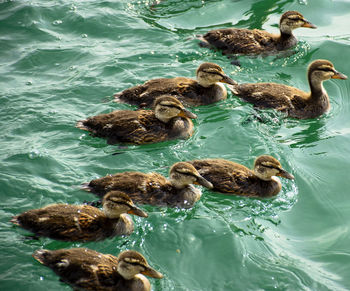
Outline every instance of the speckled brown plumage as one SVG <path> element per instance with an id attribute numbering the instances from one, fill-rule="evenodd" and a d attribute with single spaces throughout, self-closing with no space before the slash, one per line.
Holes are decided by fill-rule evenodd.
<path id="1" fill-rule="evenodd" d="M 179 113 L 168 120 L 164 121 L 160 120 L 157 115 L 157 111 L 143 110 L 132 111 L 130 110 L 118 110 L 111 113 L 98 115 L 78 122 L 77 127 L 84 130 L 90 131 L 93 136 L 105 138 L 109 144 L 121 143 L 132 144 L 146 144 L 160 142 L 173 139 L 182 138 L 189 138 L 193 132 L 193 123 L 187 116 L 193 118 L 197 117 L 193 114 L 191 115 L 176 98 L 169 96 L 158 97 L 158 100 L 170 100 L 175 104 L 174 107 Z"/>
<path id="2" fill-rule="evenodd" d="M 153 104 L 156 97 L 165 94 L 173 96 L 180 100 L 185 106 L 194 106 L 205 105 L 220 101 L 227 98 L 227 92 L 224 86 L 217 82 L 232 84 L 236 83 L 231 79 L 225 75 L 221 67 L 213 63 L 202 63 L 197 70 L 197 80 L 183 77 L 169 78 L 162 78 L 150 80 L 141 85 L 130 88 L 114 95 L 116 102 L 122 102 L 144 107 L 153 107 Z M 201 74 L 206 74 L 209 80 L 204 80 L 203 84 Z"/>
<path id="3" fill-rule="evenodd" d="M 126 279 L 118 272 L 121 262 L 126 263 L 130 262 L 129 266 L 135 269 L 135 264 L 139 264 L 138 268 L 144 272 L 148 272 L 152 276 L 158 278 L 163 277 L 160 273 L 150 268 L 148 264 L 141 254 L 134 251 L 124 251 L 117 257 L 108 254 L 104 254 L 85 248 L 72 248 L 74 249 L 46 250 L 42 249 L 34 252 L 33 257 L 41 263 L 50 268 L 59 276 L 62 281 L 72 286 L 76 290 L 114 291 L 150 291 L 151 287 L 148 279 L 136 271 L 130 279 Z"/>
<path id="4" fill-rule="evenodd" d="M 281 191 L 281 184 L 276 177 L 268 180 L 264 180 L 257 176 L 255 172 L 242 165 L 231 161 L 220 159 L 206 159 L 204 160 L 195 160 L 190 162 L 198 171 L 202 176 L 213 184 L 213 190 L 216 191 L 229 194 L 233 194 L 251 197 L 260 197 L 262 198 L 275 196 Z M 274 164 L 273 167 L 275 167 L 280 171 L 279 175 L 290 179 L 294 178 L 293 176 L 283 170 L 278 161 L 270 156 L 262 156 L 258 158 L 263 162 L 268 161 L 268 163 L 272 160 Z M 268 168 L 273 166 L 269 163 Z"/>
<path id="5" fill-rule="evenodd" d="M 181 207 L 185 208 L 192 207 L 195 202 L 198 201 L 201 195 L 201 191 L 193 186 L 185 183 L 182 187 L 176 187 L 172 181 L 157 173 L 127 172 L 123 172 L 93 180 L 91 182 L 84 184 L 83 189 L 91 192 L 101 197 L 111 190 L 116 190 L 124 192 L 136 203 L 175 207 Z M 194 172 L 199 177 L 198 173 L 192 166 L 186 163 L 176 163 L 170 171 L 170 177 L 179 165 L 187 164 L 185 166 Z M 206 187 L 209 186 L 199 178 L 194 183 L 200 183 Z"/>
<path id="6" fill-rule="evenodd" d="M 285 50 L 294 46 L 297 44 L 297 40 L 292 33 L 292 30 L 299 27 L 317 28 L 309 22 L 305 20 L 303 16 L 298 12 L 294 11 L 288 11 L 281 16 L 280 23 L 280 34 L 272 34 L 268 32 L 256 29 L 251 30 L 247 29 L 232 28 L 218 29 L 210 31 L 201 37 L 201 46 L 214 47 L 223 51 L 224 54 L 232 55 L 233 54 L 255 55 L 262 54 L 272 54 L 282 50 Z"/>
<path id="7" fill-rule="evenodd" d="M 259 108 L 273 108 L 277 110 L 285 112 L 288 116 L 301 119 L 315 118 L 323 114 L 330 109 L 330 105 L 329 98 L 322 84 L 323 81 L 332 78 L 346 79 L 346 76 L 336 71 L 332 63 L 325 60 L 316 60 L 309 65 L 308 72 L 308 79 L 311 92 L 305 92 L 296 88 L 282 84 L 270 83 L 250 83 L 235 85 L 231 87 L 232 90 L 235 95 Z"/>
<path id="8" fill-rule="evenodd" d="M 146 213 L 134 206 L 130 198 L 124 199 L 125 193 L 110 193 L 106 197 L 108 200 L 108 207 L 106 207 L 106 198 L 103 202 L 104 210 L 108 211 L 106 213 L 95 207 L 87 205 L 54 204 L 38 209 L 32 209 L 14 217 L 11 222 L 22 227 L 38 236 L 43 236 L 65 241 L 96 241 L 111 237 L 118 235 L 130 235 L 134 230 L 133 222 L 129 216 L 121 213 L 126 212 L 146 217 Z M 112 199 L 119 199 L 120 206 L 115 204 Z M 123 208 L 115 214 L 117 206 Z M 120 202 L 120 196 L 122 199 Z"/>

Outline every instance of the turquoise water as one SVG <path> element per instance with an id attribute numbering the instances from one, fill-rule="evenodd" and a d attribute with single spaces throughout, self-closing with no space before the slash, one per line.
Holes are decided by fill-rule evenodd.
<path id="1" fill-rule="evenodd" d="M 338 71 L 350 76 L 348 58 L 350 51 L 350 1 L 321 0 L 264 0 L 222 0 L 212 1 L 184 0 L 144 1 L 0 1 L 0 120 L 1 124 L 0 171 L 0 290 L 70 290 L 55 274 L 35 261 L 30 255 L 38 248 L 54 249 L 84 246 L 102 252 L 116 254 L 125 249 L 136 249 L 145 255 L 150 264 L 166 276 L 161 280 L 151 280 L 154 290 L 198 291 L 205 290 L 350 290 L 349 170 L 350 121 L 349 81 L 331 80 L 324 83 L 333 107 L 329 113 L 316 120 L 293 120 L 270 111 L 263 112 L 264 124 L 252 118 L 253 108 L 230 95 L 227 101 L 192 109 L 198 116 L 195 135 L 188 140 L 119 149 L 74 127 L 76 121 L 85 117 L 118 109 L 131 109 L 130 105 L 111 103 L 112 94 L 155 77 L 194 76 L 196 68 L 204 61 L 216 62 L 238 82 L 272 81 L 288 84 L 307 91 L 306 66 L 314 59 L 321 58 L 331 60 Z M 47 239 L 33 240 L 23 239 L 29 233 L 10 224 L 11 217 L 26 210 L 58 202 L 78 204 L 85 200 L 95 200 L 94 196 L 79 189 L 81 183 L 112 173 L 130 170 L 159 172 L 166 176 L 170 165 L 178 161 L 210 157 L 220 157 L 251 166 L 256 156 L 269 153 L 280 160 L 285 169 L 296 177 L 295 181 L 283 180 L 282 192 L 274 199 L 261 200 L 221 195 L 204 190 L 202 198 L 193 209 L 185 210 L 143 206 L 150 218 L 135 218 L 135 232 L 129 237 L 111 239 L 96 243 L 67 243 Z M 298 29 L 295 33 L 300 40 L 294 55 L 253 59 L 241 58 L 242 68 L 235 67 L 218 52 L 199 48 L 194 36 L 214 28 L 236 26 L 276 31 L 280 15 L 287 10 L 297 10 L 317 26 L 318 30 Z"/>

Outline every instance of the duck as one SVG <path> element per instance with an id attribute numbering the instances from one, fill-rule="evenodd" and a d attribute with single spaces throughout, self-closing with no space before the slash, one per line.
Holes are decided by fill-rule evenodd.
<path id="1" fill-rule="evenodd" d="M 86 248 L 72 248 L 70 249 L 64 249 L 52 250 L 42 249 L 36 250 L 33 254 L 34 259 L 53 270 L 59 276 L 61 281 L 67 283 L 75 290 L 113 291 L 151 291 L 151 285 L 149 281 L 144 275 L 159 279 L 164 278 L 161 273 L 150 267 L 146 259 L 138 251 L 128 250 L 122 252 L 116 257 L 109 254 L 105 254 Z"/>
<path id="2" fill-rule="evenodd" d="M 287 116 L 299 119 L 305 119 L 316 118 L 327 112 L 330 108 L 330 103 L 328 95 L 323 86 L 323 81 L 331 79 L 347 79 L 347 76 L 337 71 L 334 66 L 330 61 L 318 59 L 312 62 L 308 67 L 307 74 L 310 90 L 310 92 L 305 92 L 296 88 L 282 84 L 270 83 L 247 83 L 235 85 L 230 88 L 234 94 L 243 100 L 252 104 L 258 108 L 272 108 L 286 113 Z"/>
<path id="3" fill-rule="evenodd" d="M 287 179 L 294 179 L 294 176 L 283 169 L 279 161 L 273 157 L 268 155 L 263 155 L 256 158 L 253 170 L 234 162 L 222 159 L 206 159 L 189 161 L 205 179 L 212 183 L 213 187 L 213 191 L 224 193 L 251 197 L 264 198 L 276 196 L 281 190 L 282 185 L 280 181 L 276 176 L 283 177 Z"/>
<path id="4" fill-rule="evenodd" d="M 32 232 L 37 236 L 42 236 L 64 241 L 78 241 L 82 242 L 89 241 L 97 241 L 112 237 L 119 235 L 130 235 L 134 228 L 133 221 L 127 213 L 143 217 L 148 217 L 147 213 L 136 207 L 130 197 L 124 193 L 116 191 L 111 191 L 104 196 L 102 203 L 104 210 L 88 205 L 53 204 L 42 208 L 29 210 L 15 217 L 10 222 Z"/>
<path id="5" fill-rule="evenodd" d="M 164 95 L 159 97 L 155 101 L 155 110 L 117 110 L 112 112 L 91 117 L 85 120 L 78 121 L 76 127 L 88 131 L 94 136 L 107 139 L 107 144 L 115 144 L 117 143 L 138 145 L 155 143 L 175 139 L 187 139 L 193 134 L 194 128 L 193 124 L 191 120 L 198 117 L 186 109 L 178 99 L 169 95 Z"/>
<path id="6" fill-rule="evenodd" d="M 226 75 L 221 67 L 215 63 L 205 62 L 198 67 L 196 73 L 196 80 L 184 77 L 164 78 L 153 79 L 148 81 L 141 85 L 135 86 L 127 89 L 114 95 L 115 102 L 127 103 L 141 107 L 153 107 L 156 98 L 161 95 L 168 94 L 174 96 L 182 102 L 186 106 L 193 106 L 208 105 L 227 98 L 227 91 L 223 83 L 234 85 L 236 82 Z"/>
<path id="7" fill-rule="evenodd" d="M 200 46 L 205 47 L 220 49 L 224 55 L 269 55 L 274 54 L 280 51 L 286 50 L 296 45 L 298 41 L 292 32 L 293 30 L 301 27 L 314 29 L 318 27 L 305 19 L 302 14 L 296 11 L 287 11 L 281 16 L 279 26 L 280 34 L 274 34 L 261 30 L 255 29 L 251 30 L 242 28 L 229 28 L 212 30 L 199 37 L 200 41 Z"/>
<path id="8" fill-rule="evenodd" d="M 106 176 L 83 184 L 81 189 L 91 192 L 102 198 L 108 191 L 115 190 L 125 192 L 135 203 L 155 205 L 156 206 L 163 206 L 185 208 L 190 208 L 201 198 L 201 189 L 195 188 L 192 184 L 201 185 L 210 189 L 213 185 L 201 176 L 195 168 L 191 164 L 184 162 L 176 162 L 170 169 L 169 174 L 170 178 L 169 180 L 160 174 L 156 173 L 130 172 L 124 172 Z"/>

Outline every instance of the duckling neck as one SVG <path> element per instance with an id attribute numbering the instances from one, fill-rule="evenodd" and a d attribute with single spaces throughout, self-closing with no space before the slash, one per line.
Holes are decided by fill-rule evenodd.
<path id="1" fill-rule="evenodd" d="M 278 41 L 279 45 L 280 44 L 278 48 L 280 49 L 284 49 L 289 48 L 296 45 L 297 44 L 297 40 L 292 33 L 292 30 L 291 31 L 289 27 L 282 29 L 281 27 L 280 31 L 280 35 Z"/>
<path id="2" fill-rule="evenodd" d="M 326 110 L 329 109 L 330 105 L 329 99 L 328 95 L 323 86 L 323 81 L 318 79 L 313 79 L 309 77 L 309 83 L 311 92 L 310 96 L 310 100 L 312 100 L 312 103 L 316 105 L 320 106 Z"/>
<path id="3" fill-rule="evenodd" d="M 165 117 L 164 115 L 160 114 L 157 112 L 155 112 L 155 117 L 159 120 L 164 123 L 168 123 L 173 117 Z"/>
<path id="4" fill-rule="evenodd" d="M 217 83 L 213 83 L 213 82 L 208 80 L 204 78 L 197 78 L 197 81 L 200 86 L 207 88 L 212 86 L 216 84 Z"/>
<path id="5" fill-rule="evenodd" d="M 114 211 L 109 210 L 111 209 L 105 209 L 107 208 L 103 209 L 103 213 L 110 219 L 119 219 L 122 213 L 117 213 Z"/>
<path id="6" fill-rule="evenodd" d="M 187 184 L 182 183 L 178 180 L 174 179 L 170 179 L 170 181 L 171 185 L 175 187 L 177 189 L 183 189 L 187 187 L 189 185 Z"/>

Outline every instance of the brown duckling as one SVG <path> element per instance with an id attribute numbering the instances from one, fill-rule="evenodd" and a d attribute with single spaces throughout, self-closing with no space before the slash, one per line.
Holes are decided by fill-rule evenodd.
<path id="1" fill-rule="evenodd" d="M 275 196 L 281 191 L 281 183 L 276 176 L 280 176 L 289 179 L 294 179 L 294 176 L 284 170 L 278 160 L 268 155 L 263 155 L 258 157 L 255 161 L 253 171 L 244 166 L 231 161 L 220 159 L 213 159 L 195 160 L 190 162 L 198 171 L 202 176 L 213 184 L 213 190 L 224 193 L 253 197 L 260 197 L 262 198 Z"/>
<path id="2" fill-rule="evenodd" d="M 147 213 L 135 206 L 129 196 L 124 193 L 116 191 L 111 191 L 103 198 L 103 210 L 87 205 L 54 204 L 38 209 L 29 210 L 13 218 L 11 222 L 24 228 L 32 232 L 38 236 L 44 236 L 65 241 L 96 241 L 111 237 L 118 235 L 130 235 L 133 231 L 134 227 L 131 218 L 126 213 L 132 214 L 143 217 L 148 217 Z"/>
<path id="3" fill-rule="evenodd" d="M 272 34 L 268 32 L 256 29 L 251 30 L 247 29 L 231 28 L 211 30 L 200 38 L 201 42 L 200 45 L 204 47 L 213 47 L 222 50 L 223 54 L 230 55 L 236 55 L 234 54 L 245 55 L 271 54 L 291 48 L 297 44 L 297 40 L 292 33 L 294 29 L 302 27 L 311 28 L 315 28 L 317 27 L 308 21 L 297 11 L 286 11 L 281 17 L 279 26 L 280 30 L 280 34 Z"/>
<path id="4" fill-rule="evenodd" d="M 347 76 L 341 73 L 336 71 L 332 63 L 326 60 L 315 60 L 309 65 L 307 75 L 311 92 L 305 92 L 293 87 L 281 84 L 271 83 L 249 83 L 236 85 L 231 88 L 234 94 L 246 101 L 252 103 L 255 107 L 262 108 L 272 108 L 287 113 L 288 116 L 301 119 L 315 118 L 323 114 L 330 109 L 330 105 L 329 98 L 323 86 L 323 81 L 331 79 L 347 79 Z"/>
<path id="5" fill-rule="evenodd" d="M 181 138 L 185 139 L 190 137 L 193 132 L 193 124 L 190 118 L 197 118 L 197 116 L 184 108 L 181 102 L 174 97 L 167 95 L 156 98 L 154 111 L 148 110 L 117 110 L 107 114 L 98 115 L 78 122 L 76 126 L 81 129 L 90 131 L 92 135 L 99 137 L 106 138 L 109 144 L 121 143 L 134 144 L 146 144 L 160 142 L 173 139 Z"/>
<path id="6" fill-rule="evenodd" d="M 116 257 L 108 254 L 104 254 L 85 248 L 67 249 L 52 250 L 41 249 L 34 252 L 33 257 L 42 264 L 52 269 L 60 278 L 60 280 L 70 285 L 76 290 L 113 291 L 150 291 L 151 287 L 150 283 L 144 275 L 159 279 L 164 277 L 162 274 L 150 267 L 145 258 L 139 252 L 128 250 L 121 253 Z"/>
<path id="7" fill-rule="evenodd" d="M 127 172 L 119 173 L 93 180 L 89 183 L 83 184 L 83 189 L 91 192 L 101 197 L 111 190 L 116 190 L 124 192 L 130 196 L 132 200 L 136 203 L 175 207 L 191 208 L 195 202 L 199 200 L 201 196 L 201 191 L 190 184 L 198 184 L 208 188 L 212 188 L 212 184 L 203 178 L 191 164 L 183 162 L 177 162 L 171 168 L 169 174 L 170 178 L 169 180 L 157 173 Z"/>
<path id="8" fill-rule="evenodd" d="M 157 97 L 164 94 L 169 94 L 179 99 L 185 106 L 192 106 L 207 105 L 227 98 L 227 91 L 222 82 L 233 85 L 237 83 L 227 76 L 219 65 L 212 63 L 203 63 L 198 68 L 196 72 L 196 80 L 184 77 L 168 78 L 162 78 L 150 80 L 143 84 L 138 86 L 132 87 L 114 95 L 116 102 L 120 102 L 132 104 L 141 107 L 152 107 L 155 99 Z"/>

